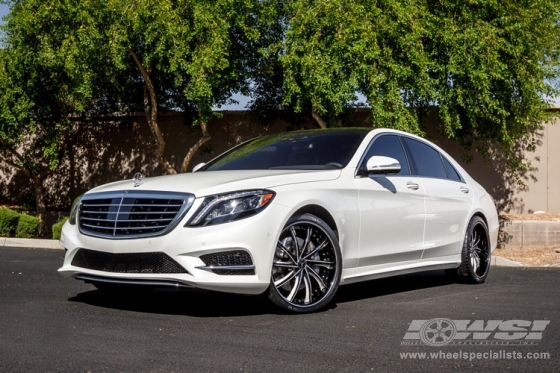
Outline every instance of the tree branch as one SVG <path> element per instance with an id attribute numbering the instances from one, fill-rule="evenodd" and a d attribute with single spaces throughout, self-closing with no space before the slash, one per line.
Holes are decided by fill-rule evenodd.
<path id="1" fill-rule="evenodd" d="M 2 156 L 2 161 L 3 161 L 7 164 L 17 169 L 27 172 L 28 171 L 24 169 L 23 165 L 24 161 L 23 162 L 23 157 L 10 147 L 6 147 L 5 150 L 6 151 L 12 154 L 21 164 L 19 164 L 16 162 L 10 159 L 4 154 L 3 158 Z"/>
<path id="2" fill-rule="evenodd" d="M 313 117 L 319 125 L 321 129 L 326 129 L 327 127 L 326 123 L 325 122 L 317 112 L 316 113 L 315 107 L 316 106 L 312 105 L 312 109 L 311 113 Z"/>
<path id="3" fill-rule="evenodd" d="M 197 151 L 207 142 L 211 139 L 210 135 L 207 128 L 207 123 L 205 119 L 204 121 L 200 123 L 201 128 L 202 132 L 202 136 L 189 150 L 183 161 L 180 172 L 186 172 L 189 165 Z"/>
<path id="4" fill-rule="evenodd" d="M 163 167 L 166 174 L 177 174 L 176 170 L 171 165 L 164 157 L 165 141 L 162 133 L 159 127 L 158 120 L 158 110 L 157 97 L 151 77 L 151 69 L 146 69 L 143 65 L 138 56 L 133 50 L 129 48 L 129 52 L 132 56 L 144 79 L 144 104 L 145 112 L 149 126 L 156 141 L 156 157 L 161 166 Z"/>

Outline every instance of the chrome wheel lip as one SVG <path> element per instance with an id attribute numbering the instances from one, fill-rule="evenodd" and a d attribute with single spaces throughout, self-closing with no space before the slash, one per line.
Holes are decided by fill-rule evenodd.
<path id="1" fill-rule="evenodd" d="M 320 303 L 330 295 L 336 287 L 337 283 L 336 279 L 339 277 L 340 268 L 337 262 L 335 243 L 326 231 L 319 225 L 311 221 L 297 221 L 288 225 L 283 229 L 277 242 L 276 250 L 272 266 L 272 285 L 283 300 L 291 306 L 299 308 L 308 308 L 313 307 Z M 318 230 L 324 236 L 325 240 L 313 248 L 311 252 L 308 252 L 308 247 L 311 242 L 312 229 Z M 328 248 L 333 258 L 332 262 L 317 260 L 312 258 Z M 295 249 L 297 257 L 281 242 L 287 238 L 293 239 L 291 240 L 297 243 Z M 318 272 L 313 266 L 328 269 L 330 281 L 325 283 Z M 275 280 L 274 271 L 279 268 L 288 268 L 292 270 L 285 276 Z M 305 239 L 299 238 L 295 232 L 296 226 L 305 226 L 306 231 L 306 235 Z M 281 262 L 276 260 L 278 250 L 287 254 L 289 262 Z M 288 283 L 292 283 L 292 289 L 286 296 L 280 289 Z M 314 301 L 311 301 L 312 293 L 315 289 L 322 293 L 320 297 Z M 296 303 L 294 298 L 300 300 L 309 301 L 309 303 Z M 303 292 L 303 296 L 296 298 L 297 294 Z M 287 237 L 283 237 L 287 231 L 289 232 Z M 300 248 L 301 240 L 303 243 Z"/>

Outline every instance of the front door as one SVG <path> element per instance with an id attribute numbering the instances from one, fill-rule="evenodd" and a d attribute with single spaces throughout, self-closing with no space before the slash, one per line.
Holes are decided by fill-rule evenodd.
<path id="1" fill-rule="evenodd" d="M 401 171 L 395 175 L 371 175 L 357 179 L 359 190 L 360 230 L 359 253 L 360 257 L 358 267 L 377 265 L 421 259 L 423 248 L 423 239 L 425 220 L 425 206 L 424 201 L 425 191 L 420 178 L 412 175 L 401 141 L 397 135 L 380 135 L 373 140 L 360 167 L 364 167 L 369 158 L 376 155 L 386 156 L 398 160 L 401 166 Z"/>

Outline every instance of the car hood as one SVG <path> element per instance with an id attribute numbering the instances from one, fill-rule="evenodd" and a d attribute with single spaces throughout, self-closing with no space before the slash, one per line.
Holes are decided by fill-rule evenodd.
<path id="1" fill-rule="evenodd" d="M 270 188 L 290 184 L 327 181 L 336 179 L 340 176 L 341 170 L 237 170 L 233 171 L 206 171 L 191 173 L 186 173 L 142 179 L 142 184 L 136 187 L 132 179 L 107 184 L 94 188 L 86 193 L 109 192 L 126 190 L 143 191 L 161 191 L 184 192 L 192 193 L 197 197 L 229 192 L 239 190 Z"/>

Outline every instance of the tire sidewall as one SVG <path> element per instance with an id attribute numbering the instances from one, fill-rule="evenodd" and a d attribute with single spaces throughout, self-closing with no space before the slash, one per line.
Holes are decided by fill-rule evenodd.
<path id="1" fill-rule="evenodd" d="M 459 268 L 459 273 L 461 277 L 473 283 L 484 283 L 490 271 L 491 251 L 491 246 L 487 226 L 484 220 L 478 216 L 474 216 L 469 223 L 465 235 L 461 258 L 461 265 Z M 480 276 L 475 273 L 470 262 L 470 254 L 469 250 L 471 243 L 471 235 L 473 231 L 477 226 L 482 226 L 483 228 L 487 245 L 486 249 L 487 251 L 487 261 L 488 261 L 486 270 L 484 274 Z"/>

